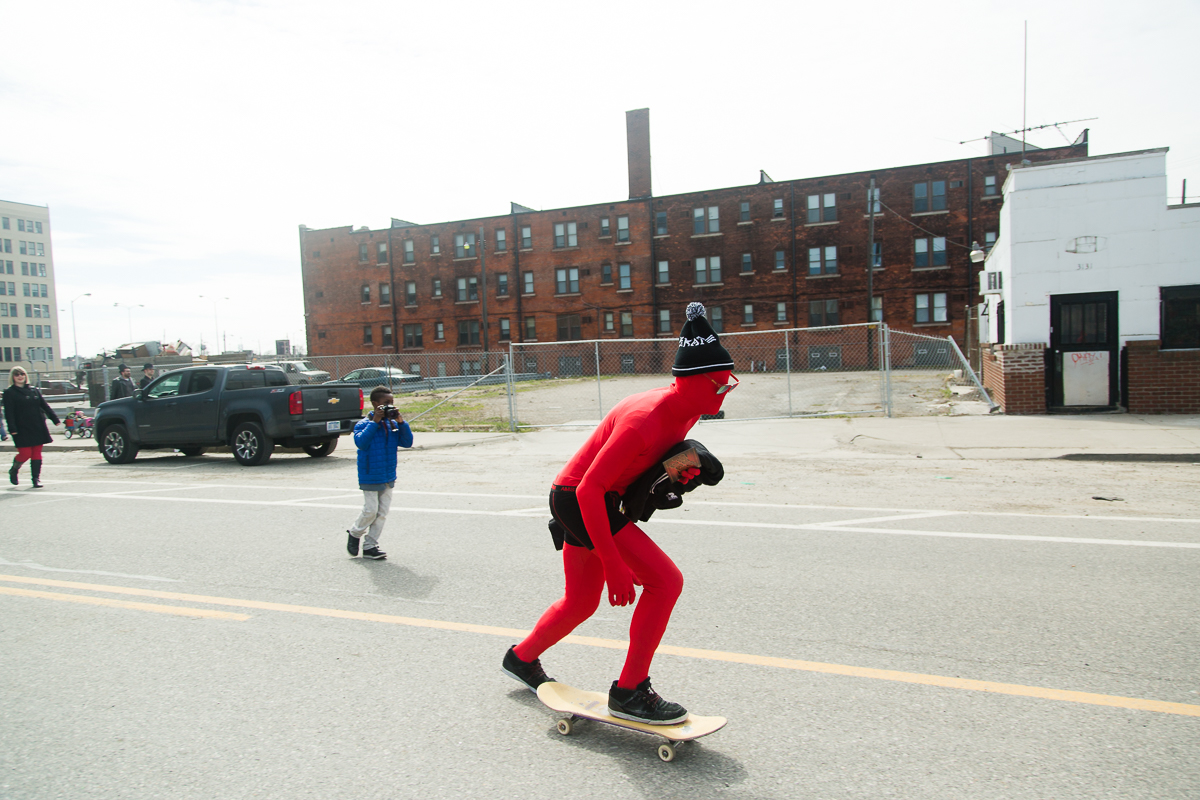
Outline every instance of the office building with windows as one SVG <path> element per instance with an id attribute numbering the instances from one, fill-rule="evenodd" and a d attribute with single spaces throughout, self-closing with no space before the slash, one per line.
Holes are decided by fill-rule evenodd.
<path id="1" fill-rule="evenodd" d="M 968 257 L 974 241 L 986 248 L 998 238 L 1003 185 L 1010 165 L 1087 156 L 1086 132 L 1072 145 L 933 163 L 780 181 L 763 174 L 751 185 L 654 196 L 651 183 L 648 109 L 627 112 L 629 199 L 538 211 L 514 203 L 507 214 L 430 224 L 393 219 L 386 229 L 344 227 L 316 230 L 300 225 L 301 265 L 309 354 L 436 352 L 463 354 L 467 364 L 473 351 L 505 349 L 510 342 L 676 337 L 688 302 L 702 301 L 717 332 L 825 326 L 883 320 L 893 327 L 963 338 L 971 310 L 979 304 L 978 266 Z M 868 299 L 867 264 L 873 270 L 871 295 Z"/>
<path id="2" fill-rule="evenodd" d="M 32 371 L 51 371 L 60 364 L 58 311 L 48 207 L 0 200 L 0 368 L 6 371 L 19 364 Z"/>

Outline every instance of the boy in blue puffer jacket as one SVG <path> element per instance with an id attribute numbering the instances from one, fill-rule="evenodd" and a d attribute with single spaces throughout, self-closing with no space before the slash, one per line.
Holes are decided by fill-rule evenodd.
<path id="1" fill-rule="evenodd" d="M 398 413 L 391 419 L 387 419 L 383 409 L 392 405 L 394 398 L 388 387 L 380 386 L 372 390 L 369 397 L 374 410 L 354 426 L 353 439 L 358 450 L 357 461 L 359 487 L 364 493 L 364 508 L 356 521 L 348 531 L 347 549 L 351 556 L 357 556 L 362 545 L 362 557 L 378 560 L 386 559 L 386 553 L 379 549 L 378 540 L 389 510 L 397 472 L 397 453 L 399 447 L 410 448 L 413 443 L 413 435 L 409 426 Z"/>

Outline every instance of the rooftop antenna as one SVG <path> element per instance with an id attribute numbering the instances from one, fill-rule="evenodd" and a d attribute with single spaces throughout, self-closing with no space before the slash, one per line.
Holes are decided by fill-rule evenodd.
<path id="1" fill-rule="evenodd" d="M 1028 23 L 1026 19 L 1024 23 L 1024 53 L 1023 76 L 1023 113 L 1022 126 L 1023 132 L 1027 127 L 1027 74 L 1028 52 Z M 1025 150 L 1026 146 L 1024 133 L 1021 137 L 1022 143 L 1022 163 L 1025 163 Z"/>

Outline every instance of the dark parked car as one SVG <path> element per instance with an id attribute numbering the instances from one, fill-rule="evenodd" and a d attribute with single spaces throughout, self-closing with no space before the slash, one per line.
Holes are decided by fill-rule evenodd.
<path id="1" fill-rule="evenodd" d="M 422 377 L 390 367 L 385 370 L 384 368 L 365 368 L 352 371 L 338 380 L 342 382 L 356 383 L 367 392 L 380 385 L 385 385 L 392 389 L 402 388 L 402 384 L 419 382 Z"/>
<path id="2" fill-rule="evenodd" d="M 71 381 L 46 379 L 39 382 L 39 389 L 43 395 L 58 395 L 84 393 L 84 391 L 81 387 Z"/>

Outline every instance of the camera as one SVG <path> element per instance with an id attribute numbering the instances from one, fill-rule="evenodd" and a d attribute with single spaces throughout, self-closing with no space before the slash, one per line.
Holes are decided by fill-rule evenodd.
<path id="1" fill-rule="evenodd" d="M 387 420 L 394 420 L 400 418 L 400 411 L 397 407 L 390 405 L 382 406 L 378 409 L 379 418 Z"/>

